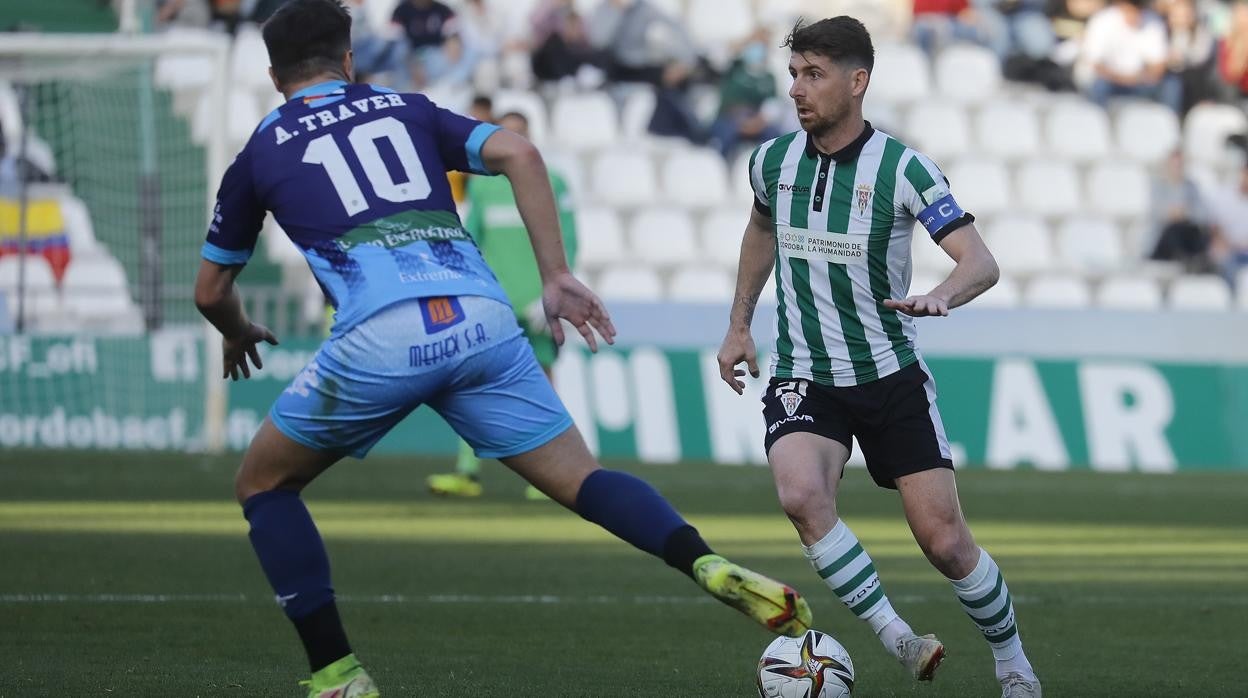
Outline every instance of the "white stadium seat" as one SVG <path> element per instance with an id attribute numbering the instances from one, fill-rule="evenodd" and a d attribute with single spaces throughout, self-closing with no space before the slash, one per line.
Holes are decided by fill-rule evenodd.
<path id="1" fill-rule="evenodd" d="M 976 120 L 975 132 L 980 145 L 987 155 L 1008 160 L 1030 158 L 1040 153 L 1040 123 L 1035 109 L 1023 102 L 999 102 L 985 105 Z"/>
<path id="2" fill-rule="evenodd" d="M 1058 156 L 1080 162 L 1094 161 L 1105 157 L 1110 153 L 1111 147 L 1109 122 L 1105 111 L 1092 103 L 1062 100 L 1050 112 L 1045 123 L 1045 137 L 1050 150 Z"/>
<path id="3" fill-rule="evenodd" d="M 58 202 L 65 229 L 69 242 L 71 253 L 75 256 L 96 253 L 101 249 L 98 241 L 95 236 L 93 223 L 88 209 L 83 201 L 70 193 L 65 193 L 58 197 Z"/>
<path id="4" fill-rule="evenodd" d="M 1002 270 L 1017 273 L 1032 273 L 1046 270 L 1052 266 L 1054 257 L 1051 237 L 1048 229 L 1040 219 L 1027 217 L 1005 217 L 995 220 L 986 230 L 987 243 L 997 260 Z"/>
<path id="5" fill-rule="evenodd" d="M 191 126 L 192 136 L 197 143 L 207 143 L 215 121 L 223 115 L 226 120 L 226 132 L 228 142 L 237 149 L 248 140 L 263 119 L 258 102 L 254 94 L 250 91 L 235 89 L 228 92 L 228 102 L 223 111 L 212 99 L 208 92 L 202 93 L 193 116 Z"/>
<path id="6" fill-rule="evenodd" d="M 649 137 L 648 126 L 653 115 L 656 101 L 654 90 L 647 86 L 638 89 L 630 90 L 624 101 L 621 113 L 621 124 L 623 135 L 631 140 L 644 140 Z"/>
<path id="7" fill-rule="evenodd" d="M 595 268 L 619 263 L 627 258 L 627 254 L 622 225 L 616 212 L 610 208 L 583 207 L 576 210 L 578 250 L 577 266 L 591 267 Z"/>
<path id="8" fill-rule="evenodd" d="M 721 268 L 697 265 L 679 268 L 670 279 L 667 296 L 668 300 L 691 302 L 710 302 L 728 304 L 732 302 L 734 295 L 734 284 L 731 275 Z"/>
<path id="9" fill-rule="evenodd" d="M 1171 283 L 1169 295 L 1169 307 L 1178 310 L 1202 310 L 1217 311 L 1230 309 L 1232 302 L 1231 291 L 1226 281 L 1219 277 L 1208 275 L 1194 276 L 1181 276 Z"/>
<path id="10" fill-rule="evenodd" d="M 1033 278 L 1026 286 L 1024 297 L 1024 304 L 1031 307 L 1073 309 L 1085 308 L 1091 306 L 1091 295 L 1085 282 L 1077 277 L 1062 275 L 1044 275 Z"/>
<path id="11" fill-rule="evenodd" d="M 968 44 L 955 44 L 941 52 L 935 62 L 935 81 L 941 98 L 969 104 L 985 103 L 999 95 L 1001 79 L 1000 60 L 988 49 Z"/>
<path id="12" fill-rule="evenodd" d="M 173 91 L 195 90 L 205 88 L 212 82 L 216 69 L 213 58 L 204 54 L 172 54 L 166 53 L 159 56 L 156 60 L 153 80 L 157 85 Z M 180 36 L 198 38 L 210 35 L 220 41 L 220 36 L 217 32 L 193 29 L 171 29 L 163 34 L 172 39 Z M 266 60 L 265 68 L 269 67 Z"/>
<path id="13" fill-rule="evenodd" d="M 273 89 L 272 82 L 268 74 L 269 58 L 259 26 L 251 23 L 243 23 L 239 27 L 230 50 L 230 68 L 232 85 L 245 89 L 260 92 L 267 92 Z"/>
<path id="14" fill-rule="evenodd" d="M 726 268 L 735 270 L 739 264 L 741 244 L 745 227 L 749 219 L 749 210 L 715 209 L 704 219 L 700 228 L 699 248 L 703 257 Z"/>
<path id="15" fill-rule="evenodd" d="M 1150 164 L 1158 162 L 1176 149 L 1180 142 L 1180 132 L 1178 116 L 1169 108 L 1160 104 L 1148 102 L 1132 102 L 1123 106 L 1114 119 L 1115 123 L 1116 140 L 1119 151 L 1138 161 Z"/>
<path id="16" fill-rule="evenodd" d="M 956 264 L 943 249 L 937 243 L 933 242 L 925 228 L 920 224 L 916 223 L 912 236 L 912 252 L 913 266 L 916 270 L 948 275 L 947 274 Z"/>
<path id="17" fill-rule="evenodd" d="M 750 180 L 749 161 L 752 149 L 742 151 L 731 166 L 729 172 L 733 200 L 743 202 L 752 202 L 754 198 L 754 192 Z"/>
<path id="18" fill-rule="evenodd" d="M 1089 173 L 1087 185 L 1091 210 L 1110 216 L 1137 218 L 1145 216 L 1149 209 L 1150 184 L 1147 173 L 1140 165 L 1126 161 L 1118 161 L 1098 164 Z"/>
<path id="19" fill-rule="evenodd" d="M 605 148 L 616 143 L 619 135 L 616 107 L 610 97 L 602 93 L 587 93 L 563 96 L 556 101 L 553 109 L 552 124 L 554 138 L 563 145 L 576 150 L 592 150 Z"/>
<path id="20" fill-rule="evenodd" d="M 1019 306 L 1021 302 L 1021 295 L 1018 284 L 1012 277 L 1003 275 L 996 284 L 972 301 L 971 306 L 981 308 L 1013 308 Z"/>
<path id="21" fill-rule="evenodd" d="M 642 153 L 623 151 L 612 151 L 598 155 L 593 164 L 591 174 L 592 187 L 594 198 L 603 203 L 622 208 L 652 205 L 658 194 L 653 166 L 649 158 Z"/>
<path id="22" fill-rule="evenodd" d="M 51 268 L 46 258 L 41 255 L 20 255 L 12 254 L 0 257 L 0 294 L 8 300 L 8 314 L 16 320 L 18 301 L 19 278 L 21 278 L 24 298 L 24 315 L 37 325 L 39 317 L 57 312 L 59 305 L 55 279 Z M 24 256 L 25 270 L 21 269 Z"/>
<path id="23" fill-rule="evenodd" d="M 1148 311 L 1160 309 L 1163 304 L 1161 289 L 1157 282 L 1151 278 L 1130 276 L 1132 277 L 1116 277 L 1105 280 L 1101 285 L 1096 295 L 1096 305 L 1102 308 L 1116 310 L 1133 310 Z"/>
<path id="24" fill-rule="evenodd" d="M 881 44 L 876 47 L 876 58 L 870 84 L 870 95 L 886 103 L 899 103 L 922 102 L 932 91 L 931 69 L 926 55 L 916 46 L 909 44 Z"/>
<path id="25" fill-rule="evenodd" d="M 594 289 L 604 300 L 643 301 L 660 301 L 663 296 L 662 283 L 657 273 L 649 267 L 631 266 L 618 266 L 607 269 L 599 276 Z"/>
<path id="26" fill-rule="evenodd" d="M 1003 163 L 990 160 L 964 160 L 956 163 L 953 167 L 946 171 L 953 194 L 963 209 L 977 216 L 990 216 L 1005 212 L 1011 209 L 1013 202 L 1008 173 Z"/>
<path id="27" fill-rule="evenodd" d="M 1058 230 L 1058 246 L 1059 256 L 1068 267 L 1093 272 L 1106 272 L 1122 267 L 1126 261 L 1126 257 L 1119 231 L 1112 222 L 1104 219 L 1078 216 L 1066 220 Z"/>
<path id="28" fill-rule="evenodd" d="M 1074 166 L 1066 161 L 1027 161 L 1021 165 L 1017 173 L 1015 190 L 1021 210 L 1030 214 L 1047 217 L 1058 217 L 1072 215 L 1080 210 L 1080 187 L 1079 178 Z"/>
<path id="29" fill-rule="evenodd" d="M 1238 307 L 1242 310 L 1248 311 L 1248 267 L 1244 267 L 1239 270 L 1236 277 L 1236 294 Z"/>
<path id="30" fill-rule="evenodd" d="M 914 105 L 909 111 L 904 125 L 905 133 L 915 141 L 915 146 L 925 154 L 939 162 L 946 159 L 963 156 L 970 150 L 970 124 L 965 112 L 959 105 L 941 102 L 929 103 L 924 102 Z"/>
<path id="31" fill-rule="evenodd" d="M 519 90 L 506 89 L 494 91 L 491 95 L 495 115 L 499 117 L 513 111 L 523 114 L 528 120 L 529 124 L 530 138 L 534 143 L 543 144 L 548 142 L 550 126 L 545 102 L 535 92 Z"/>
<path id="32" fill-rule="evenodd" d="M 747 36 L 754 28 L 753 13 L 748 0 L 689 0 L 684 25 L 698 44 L 714 46 L 739 40 Z"/>
<path id="33" fill-rule="evenodd" d="M 1229 136 L 1248 130 L 1248 118 L 1242 109 L 1231 105 L 1217 104 L 1202 104 L 1194 107 L 1187 116 L 1185 122 L 1184 144 L 1187 155 L 1198 163 L 1219 166 L 1225 163 L 1228 150 L 1225 139 Z"/>
<path id="34" fill-rule="evenodd" d="M 728 197 L 728 173 L 723 158 L 713 150 L 702 148 L 675 151 L 662 165 L 661 187 L 668 200 L 677 205 L 689 208 L 706 208 L 724 203 Z"/>
<path id="35" fill-rule="evenodd" d="M 912 276 L 909 290 L 907 295 L 912 295 L 925 294 L 929 292 L 944 281 L 947 276 L 943 275 L 929 273 L 917 272 Z"/>
<path id="36" fill-rule="evenodd" d="M 693 223 L 689 215 L 681 209 L 647 208 L 634 217 L 629 227 L 629 246 L 635 258 L 657 266 L 672 266 L 690 263 L 697 259 L 697 241 Z"/>
<path id="37" fill-rule="evenodd" d="M 268 215 L 261 232 L 267 260 L 282 265 L 298 266 L 306 264 L 306 259 L 301 251 L 290 239 L 272 215 Z"/>
<path id="38" fill-rule="evenodd" d="M 136 309 L 130 299 L 125 272 L 120 263 L 110 257 L 92 257 L 72 260 L 66 270 L 63 280 L 64 303 L 80 318 L 102 322 L 106 319 L 132 314 Z"/>

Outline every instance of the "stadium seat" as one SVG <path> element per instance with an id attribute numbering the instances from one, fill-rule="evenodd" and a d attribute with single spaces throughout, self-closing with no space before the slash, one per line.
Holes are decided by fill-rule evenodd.
<path id="1" fill-rule="evenodd" d="M 1130 102 L 1122 107 L 1115 117 L 1116 142 L 1119 151 L 1142 163 L 1153 164 L 1163 159 L 1180 144 L 1179 120 L 1175 113 L 1165 105 L 1149 102 Z"/>
<path id="2" fill-rule="evenodd" d="M 1227 136 L 1248 131 L 1248 118 L 1242 109 L 1231 105 L 1217 104 L 1202 104 L 1194 107 L 1186 117 L 1184 132 L 1184 145 L 1187 155 L 1196 162 L 1215 166 L 1219 166 L 1225 163 L 1229 150 L 1226 144 Z"/>
<path id="3" fill-rule="evenodd" d="M 947 277 L 944 275 L 920 272 L 916 272 L 912 277 L 909 288 L 908 295 L 926 294 L 944 281 Z"/>
<path id="4" fill-rule="evenodd" d="M 899 103 L 922 102 L 932 91 L 931 71 L 927 57 L 918 47 L 911 44 L 882 44 L 876 46 L 876 58 L 871 80 L 870 91 L 874 98 L 886 103 Z"/>
<path id="5" fill-rule="evenodd" d="M 135 310 L 130 298 L 125 272 L 120 263 L 110 257 L 92 257 L 72 260 L 66 270 L 63 282 L 64 302 L 74 313 L 85 321 L 94 320 L 102 323 L 109 319 L 131 314 Z"/>
<path id="6" fill-rule="evenodd" d="M 1111 151 L 1110 131 L 1108 118 L 1103 109 L 1089 102 L 1062 100 L 1050 111 L 1045 124 L 1045 138 L 1051 152 L 1059 157 L 1080 162 L 1094 161 L 1106 157 Z"/>
<path id="7" fill-rule="evenodd" d="M 1031 307 L 1075 309 L 1085 308 L 1091 305 L 1091 296 L 1085 282 L 1077 277 L 1062 275 L 1042 275 L 1034 278 L 1027 284 L 1024 295 L 1024 304 Z"/>
<path id="8" fill-rule="evenodd" d="M 204 54 L 163 53 L 156 58 L 153 79 L 156 85 L 174 91 L 202 90 L 211 84 L 216 69 L 213 58 Z M 199 37 L 207 35 L 220 39 L 220 34 L 208 30 L 186 29 L 169 29 L 164 35 L 175 39 L 178 35 Z M 266 54 L 265 68 L 269 67 Z"/>
<path id="9" fill-rule="evenodd" d="M 979 144 L 986 155 L 1005 160 L 1015 160 L 1033 157 L 1041 152 L 1040 137 L 1040 123 L 1035 109 L 1023 102 L 997 102 L 986 105 L 979 114 L 975 122 L 975 131 Z"/>
<path id="10" fill-rule="evenodd" d="M 914 145 L 925 154 L 939 162 L 949 158 L 963 156 L 970 148 L 970 124 L 964 110 L 956 104 L 940 102 L 922 102 L 915 105 L 909 110 L 904 126 L 904 132 L 915 141 Z"/>
<path id="11" fill-rule="evenodd" d="M 646 208 L 634 217 L 629 227 L 628 240 L 633 257 L 656 266 L 669 267 L 694 262 L 698 257 L 695 229 L 690 217 L 684 210 L 667 208 Z"/>
<path id="12" fill-rule="evenodd" d="M 1059 256 L 1065 266 L 1089 272 L 1105 272 L 1117 269 L 1124 265 L 1126 258 L 1118 228 L 1111 221 L 1097 218 L 1088 218 L 1080 215 L 1068 219 L 1059 227 L 1057 240 Z"/>
<path id="13" fill-rule="evenodd" d="M 285 266 L 297 266 L 305 264 L 307 261 L 300 249 L 291 241 L 272 215 L 268 215 L 261 232 L 261 236 L 264 242 L 266 257 L 269 261 Z"/>
<path id="14" fill-rule="evenodd" d="M 625 98 L 621 112 L 621 124 L 623 136 L 631 140 L 649 140 L 648 126 L 654 111 L 656 100 L 654 91 L 649 85 L 636 89 L 630 90 Z"/>
<path id="15" fill-rule="evenodd" d="M 1135 276 L 1123 276 L 1106 279 L 1101 285 L 1096 295 L 1096 305 L 1102 308 L 1116 310 L 1133 310 L 1148 311 L 1160 309 L 1163 304 L 1161 289 L 1158 283 L 1150 278 Z"/>
<path id="16" fill-rule="evenodd" d="M 658 195 L 652 163 L 646 155 L 637 152 L 619 151 L 610 151 L 597 156 L 592 166 L 591 176 L 593 195 L 598 202 L 622 208 L 638 207 L 652 205 Z"/>
<path id="17" fill-rule="evenodd" d="M 997 161 L 972 159 L 959 161 L 946 171 L 953 194 L 963 209 L 979 216 L 990 216 L 1009 211 L 1013 204 L 1010 187 L 1010 179 L 1004 165 Z"/>
<path id="18" fill-rule="evenodd" d="M 749 0 L 689 0 L 685 16 L 685 26 L 696 43 L 706 47 L 713 47 L 728 44 L 746 37 L 754 28 L 754 19 Z"/>
<path id="19" fill-rule="evenodd" d="M 208 142 L 214 123 L 223 115 L 226 121 L 226 133 L 227 145 L 237 150 L 248 140 L 263 118 L 256 98 L 252 92 L 243 90 L 231 90 L 228 95 L 228 101 L 223 114 L 221 108 L 213 102 L 210 94 L 206 92 L 200 96 L 191 125 L 192 136 L 196 143 L 204 144 Z"/>
<path id="20" fill-rule="evenodd" d="M 19 255 L 13 254 L 0 257 L 0 293 L 8 300 L 8 315 L 16 320 L 19 302 L 18 293 L 20 277 L 24 294 L 24 313 L 32 326 L 39 326 L 39 317 L 58 314 L 60 302 L 52 269 L 47 259 L 41 255 Z M 25 270 L 21 269 L 24 256 Z"/>
<path id="21" fill-rule="evenodd" d="M 728 197 L 728 173 L 723 158 L 714 151 L 704 148 L 675 151 L 663 164 L 661 178 L 662 190 L 670 202 L 686 208 L 704 208 L 716 206 L 725 202 Z"/>
<path id="22" fill-rule="evenodd" d="M 71 253 L 75 256 L 94 253 L 100 249 L 100 244 L 96 238 L 90 213 L 83 201 L 67 192 L 58 197 L 58 201 L 70 247 Z"/>
<path id="23" fill-rule="evenodd" d="M 492 92 L 494 112 L 499 117 L 508 112 L 514 111 L 522 114 L 528 119 L 531 139 L 535 144 L 548 144 L 549 132 L 548 114 L 545 103 L 535 92 L 521 90 L 505 89 Z"/>
<path id="24" fill-rule="evenodd" d="M 618 216 L 614 210 L 608 208 L 582 207 L 576 213 L 578 240 L 578 253 L 577 266 L 596 268 L 618 263 L 622 260 L 627 259 L 627 255 L 622 226 Z"/>
<path id="25" fill-rule="evenodd" d="M 903 133 L 904 121 L 902 114 L 895 104 L 887 103 L 877 99 L 871 99 L 869 91 L 863 108 L 864 118 L 871 123 L 874 128 L 892 135 Z"/>
<path id="26" fill-rule="evenodd" d="M 663 296 L 662 283 L 657 273 L 649 267 L 631 266 L 616 266 L 605 270 L 598 278 L 593 288 L 604 300 L 641 301 L 660 301 Z"/>
<path id="27" fill-rule="evenodd" d="M 10 83 L 4 80 L 0 80 L 0 138 L 6 143 L 21 143 L 23 122 L 21 106 L 19 100 Z"/>
<path id="28" fill-rule="evenodd" d="M 564 181 L 574 201 L 578 201 L 587 194 L 585 188 L 588 184 L 582 160 L 574 152 L 550 148 L 543 148 L 542 153 L 550 173 L 559 175 Z"/>
<path id="29" fill-rule="evenodd" d="M 999 96 L 1001 80 L 1000 60 L 988 49 L 968 44 L 955 44 L 941 52 L 934 65 L 937 90 L 942 99 L 947 99 L 967 104 L 981 104 Z"/>
<path id="30" fill-rule="evenodd" d="M 552 116 L 552 129 L 560 144 L 576 150 L 593 150 L 605 148 L 616 143 L 619 137 L 618 120 L 615 104 L 606 94 L 600 93 L 570 94 L 559 98 L 555 103 Z"/>
<path id="31" fill-rule="evenodd" d="M 236 87 L 266 93 L 274 88 L 268 74 L 269 58 L 259 26 L 251 23 L 243 23 L 239 27 L 231 47 L 230 60 L 231 84 Z"/>
<path id="32" fill-rule="evenodd" d="M 1057 217 L 1073 215 L 1080 211 L 1080 182 L 1075 167 L 1066 161 L 1025 161 L 1017 171 L 1015 189 L 1018 196 L 1020 209 L 1029 214 L 1047 217 Z"/>
<path id="33" fill-rule="evenodd" d="M 730 167 L 728 175 L 731 183 L 733 200 L 744 202 L 751 202 L 754 197 L 753 187 L 750 181 L 749 162 L 752 149 L 748 149 L 740 153 Z"/>
<path id="34" fill-rule="evenodd" d="M 916 223 L 912 236 L 912 250 L 913 268 L 921 272 L 928 272 L 946 275 L 956 264 L 939 245 L 933 242 L 925 228 L 920 224 Z"/>
<path id="35" fill-rule="evenodd" d="M 1178 310 L 1201 310 L 1218 311 L 1230 309 L 1232 303 L 1231 289 L 1222 277 L 1207 275 L 1191 275 L 1178 277 L 1171 284 L 1169 294 L 1169 307 Z"/>
<path id="36" fill-rule="evenodd" d="M 1094 211 L 1105 215 L 1132 218 L 1141 218 L 1147 214 L 1149 206 L 1150 184 L 1146 171 L 1137 164 L 1126 161 L 1099 163 L 1089 173 L 1087 184 L 1090 208 Z"/>
<path id="37" fill-rule="evenodd" d="M 672 301 L 721 303 L 726 305 L 732 302 L 734 295 L 734 282 L 732 276 L 722 268 L 699 265 L 681 267 L 673 275 L 669 282 L 667 298 Z"/>
<path id="38" fill-rule="evenodd" d="M 1012 277 L 1003 275 L 994 286 L 990 288 L 971 302 L 971 307 L 984 308 L 1015 308 L 1021 304 L 1021 295 L 1018 284 Z"/>
<path id="39" fill-rule="evenodd" d="M 1018 273 L 1033 273 L 1047 270 L 1052 266 L 1054 257 L 1049 230 L 1043 222 L 1038 218 L 1010 216 L 997 219 L 987 226 L 985 234 L 988 245 L 1003 271 Z"/>
<path id="40" fill-rule="evenodd" d="M 1248 267 L 1240 269 L 1236 277 L 1237 301 L 1238 306 L 1241 310 L 1248 311 Z"/>
<path id="41" fill-rule="evenodd" d="M 729 269 L 735 270 L 739 263 L 741 242 L 749 215 L 749 210 L 721 209 L 714 209 L 706 216 L 700 227 L 699 247 L 701 255 L 707 260 Z"/>

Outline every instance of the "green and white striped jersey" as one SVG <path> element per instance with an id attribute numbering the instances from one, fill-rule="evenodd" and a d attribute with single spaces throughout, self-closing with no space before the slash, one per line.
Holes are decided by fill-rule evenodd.
<path id="1" fill-rule="evenodd" d="M 832 386 L 858 385 L 882 378 L 916 362 L 915 331 L 911 318 L 882 306 L 883 299 L 907 297 L 911 276 L 911 238 L 917 218 L 935 241 L 974 218 L 960 209 L 949 191 L 947 179 L 930 159 L 868 124 L 861 137 L 831 156 L 819 153 L 805 131 L 799 131 L 762 143 L 748 161 L 756 208 L 773 219 L 777 239 L 775 273 L 777 294 L 776 345 L 771 367 L 773 377 L 804 378 Z"/>

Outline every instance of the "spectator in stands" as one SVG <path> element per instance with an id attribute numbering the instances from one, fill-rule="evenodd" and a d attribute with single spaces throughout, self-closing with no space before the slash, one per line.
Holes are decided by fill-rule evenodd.
<path id="1" fill-rule="evenodd" d="M 1086 86 L 1089 98 L 1104 107 L 1112 97 L 1123 96 L 1146 98 L 1160 102 L 1179 112 L 1182 107 L 1182 86 L 1178 77 L 1167 73 L 1167 41 L 1165 24 L 1160 18 L 1145 8 L 1146 0 L 1117 0 L 1111 5 L 1095 15 L 1089 22 L 1083 39 L 1078 77 Z"/>
<path id="2" fill-rule="evenodd" d="M 403 0 L 392 12 L 392 22 L 402 27 L 407 36 L 410 48 L 416 53 L 427 49 L 439 47 L 446 38 L 444 27 L 455 15 L 454 11 L 446 5 L 435 0 Z"/>
<path id="3" fill-rule="evenodd" d="M 1170 0 L 1164 7 L 1169 37 L 1167 69 L 1182 85 L 1181 115 L 1185 115 L 1194 105 L 1214 97 L 1214 91 L 1211 80 L 1215 44 L 1212 32 L 1199 20 L 1194 0 Z"/>
<path id="4" fill-rule="evenodd" d="M 1089 19 L 1105 8 L 1107 0 L 1048 0 L 1048 8 L 1046 13 L 1050 18 L 1058 42 L 1051 57 L 1055 63 L 1068 69 L 1073 67 L 1079 57 L 1081 44 Z"/>
<path id="5" fill-rule="evenodd" d="M 158 0 L 156 7 L 155 23 L 158 28 L 176 27 L 185 28 L 206 28 L 210 25 L 212 11 L 208 0 Z"/>
<path id="6" fill-rule="evenodd" d="M 720 105 L 717 117 L 709 130 L 713 144 L 727 160 L 731 160 L 741 143 L 756 144 L 781 134 L 772 126 L 768 110 L 773 107 L 777 91 L 776 81 L 767 65 L 767 31 L 761 28 L 745 41 L 721 79 L 719 87 Z"/>
<path id="7" fill-rule="evenodd" d="M 1049 59 L 1056 45 L 1056 38 L 1052 24 L 1045 14 L 1046 0 L 978 0 L 975 9 L 987 31 L 987 35 L 994 44 L 990 47 L 1004 60 L 1018 55 L 1032 61 Z"/>
<path id="8" fill-rule="evenodd" d="M 1199 188 L 1187 175 L 1182 151 L 1176 149 L 1168 158 L 1160 172 L 1154 178 L 1151 189 L 1151 220 L 1154 226 L 1153 243 L 1150 258 L 1156 260 L 1181 262 L 1188 273 L 1208 273 L 1214 269 L 1210 253 L 1210 238 L 1207 228 L 1207 212 Z"/>
<path id="9" fill-rule="evenodd" d="M 479 121 L 486 123 L 494 123 L 494 109 L 493 100 L 487 95 L 478 94 L 474 96 L 467 112 L 468 116 Z"/>
<path id="10" fill-rule="evenodd" d="M 531 58 L 532 72 L 537 79 L 544 82 L 552 82 L 574 77 L 587 66 L 596 67 L 600 61 L 600 54 L 591 43 L 583 17 L 576 11 L 572 0 L 553 0 L 538 8 L 532 17 L 534 48 Z"/>
<path id="11" fill-rule="evenodd" d="M 930 55 L 952 42 L 967 41 L 990 47 L 1003 59 L 1008 51 L 1008 30 L 1000 24 L 994 24 L 985 20 L 985 16 L 968 0 L 913 0 L 913 21 L 911 31 L 913 40 Z"/>
<path id="12" fill-rule="evenodd" d="M 1212 237 L 1211 248 L 1214 259 L 1229 282 L 1234 283 L 1238 271 L 1248 265 L 1248 163 L 1242 165 L 1238 182 L 1215 193 L 1210 202 Z"/>
<path id="13" fill-rule="evenodd" d="M 351 0 L 347 4 L 352 16 L 351 39 L 357 81 L 383 84 L 395 89 L 404 90 L 410 87 L 407 80 L 409 76 L 405 70 L 408 49 L 399 27 L 392 24 L 380 33 L 372 27 L 365 10 L 365 3 L 369 0 Z"/>
<path id="14" fill-rule="evenodd" d="M 211 0 L 211 19 L 212 23 L 231 35 L 235 33 L 238 26 L 244 19 L 242 0 Z"/>
<path id="15" fill-rule="evenodd" d="M 447 25 L 449 30 L 443 42 L 437 49 L 425 52 L 422 64 L 423 88 L 450 87 L 468 89 L 471 84 L 476 67 L 481 59 L 481 54 L 475 46 L 465 41 L 464 35 L 451 25 Z"/>
<path id="16" fill-rule="evenodd" d="M 1248 97 L 1248 2 L 1240 0 L 1233 5 L 1228 30 L 1218 49 L 1218 73 L 1225 86 L 1230 98 L 1241 98 Z"/>

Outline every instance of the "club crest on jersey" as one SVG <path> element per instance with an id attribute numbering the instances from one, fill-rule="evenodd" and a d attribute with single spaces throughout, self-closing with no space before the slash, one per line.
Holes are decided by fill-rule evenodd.
<path id="1" fill-rule="evenodd" d="M 873 189 L 872 185 L 866 184 L 858 184 L 855 189 L 855 199 L 859 216 L 864 215 L 871 203 L 873 195 Z"/>

